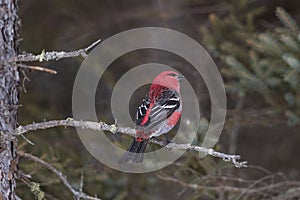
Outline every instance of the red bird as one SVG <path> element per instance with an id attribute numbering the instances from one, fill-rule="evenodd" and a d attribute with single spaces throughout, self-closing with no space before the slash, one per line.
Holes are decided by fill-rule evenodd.
<path id="1" fill-rule="evenodd" d="M 154 79 L 146 96 L 143 100 L 136 113 L 136 117 L 135 121 L 136 125 L 136 134 L 133 142 L 124 155 L 121 159 L 119 163 L 125 163 L 131 160 L 132 162 L 139 163 L 143 161 L 143 155 L 145 151 L 148 142 L 151 137 L 157 137 L 161 135 L 169 132 L 177 123 L 181 115 L 182 111 L 182 101 L 180 91 L 180 80 L 182 80 L 183 76 L 173 71 L 164 71 L 157 75 Z"/>

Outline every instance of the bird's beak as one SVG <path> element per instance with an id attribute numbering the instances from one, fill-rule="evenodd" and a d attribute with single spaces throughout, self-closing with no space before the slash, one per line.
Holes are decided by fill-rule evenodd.
<path id="1" fill-rule="evenodd" d="M 178 81 L 182 81 L 184 78 L 184 76 L 180 74 L 177 76 Z"/>

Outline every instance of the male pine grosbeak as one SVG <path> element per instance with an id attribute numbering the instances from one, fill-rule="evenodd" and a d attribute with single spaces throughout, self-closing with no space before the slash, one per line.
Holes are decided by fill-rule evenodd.
<path id="1" fill-rule="evenodd" d="M 157 137 L 170 131 L 177 123 L 181 115 L 182 109 L 182 101 L 180 93 L 180 81 L 183 77 L 183 76 L 173 71 L 164 71 L 157 75 L 154 79 L 150 87 L 150 89 L 137 111 L 135 120 L 136 126 L 136 134 L 133 142 L 124 155 L 121 159 L 119 163 L 125 163 L 131 160 L 136 163 L 139 163 L 143 161 L 143 155 L 145 151 L 148 142 L 151 137 Z"/>

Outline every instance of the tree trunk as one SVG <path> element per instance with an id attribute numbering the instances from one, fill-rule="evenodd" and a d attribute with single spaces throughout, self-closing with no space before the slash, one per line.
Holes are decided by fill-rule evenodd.
<path id="1" fill-rule="evenodd" d="M 0 133 L 1 137 L 0 144 L 0 200 L 15 199 L 16 178 L 17 168 L 17 154 L 16 156 L 17 139 L 11 135 L 12 131 L 17 125 L 17 117 L 19 77 L 19 72 L 16 63 L 10 62 L 11 58 L 17 56 L 18 43 L 19 39 L 19 32 L 20 22 L 18 14 L 18 0 L 0 0 Z"/>

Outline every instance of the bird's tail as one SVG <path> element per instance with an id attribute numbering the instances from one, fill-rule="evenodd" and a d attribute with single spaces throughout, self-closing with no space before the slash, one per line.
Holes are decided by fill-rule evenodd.
<path id="1" fill-rule="evenodd" d="M 137 141 L 135 137 L 133 142 L 126 152 L 120 160 L 119 162 L 121 163 L 125 163 L 131 160 L 133 162 L 137 163 L 141 163 L 143 161 L 144 153 L 146 149 L 147 144 L 149 139 L 145 139 L 141 141 Z"/>

